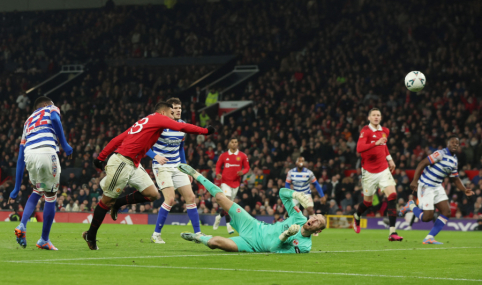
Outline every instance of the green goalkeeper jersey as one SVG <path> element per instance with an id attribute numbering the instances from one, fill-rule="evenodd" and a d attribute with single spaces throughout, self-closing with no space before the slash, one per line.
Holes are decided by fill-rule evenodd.
<path id="1" fill-rule="evenodd" d="M 292 196 L 293 191 L 289 189 L 283 188 L 280 191 L 280 197 L 290 217 L 284 221 L 273 224 L 269 224 L 259 221 L 258 222 L 254 229 L 254 240 L 250 241 L 256 252 L 292 253 L 308 253 L 311 249 L 312 242 L 311 240 L 311 236 L 307 237 L 302 236 L 301 229 L 296 235 L 289 237 L 286 241 L 282 242 L 279 238 L 280 235 L 292 225 L 295 224 L 302 226 L 306 223 L 307 219 L 293 203 Z"/>

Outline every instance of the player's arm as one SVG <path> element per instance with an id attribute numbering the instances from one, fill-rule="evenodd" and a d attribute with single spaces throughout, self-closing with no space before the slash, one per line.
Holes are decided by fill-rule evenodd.
<path id="1" fill-rule="evenodd" d="M 461 191 L 465 192 L 466 196 L 470 196 L 474 195 L 474 192 L 471 190 L 466 188 L 465 186 L 459 177 L 458 172 L 459 171 L 455 170 L 451 173 L 450 178 L 451 182 L 455 184 L 456 188 L 460 191 Z"/>
<path id="2" fill-rule="evenodd" d="M 246 155 L 243 159 L 243 170 L 239 172 L 238 171 L 238 176 L 243 176 L 249 172 L 250 168 L 249 162 L 247 157 Z"/>
<path id="3" fill-rule="evenodd" d="M 17 162 L 16 173 L 15 185 L 13 190 L 10 194 L 10 203 L 13 203 L 15 198 L 16 198 L 20 189 L 23 178 L 25 166 L 24 153 L 26 139 L 25 141 L 25 134 L 23 134 L 19 149 L 19 153 Z"/>
<path id="4" fill-rule="evenodd" d="M 280 235 L 277 239 L 273 241 L 270 247 L 270 252 L 277 253 L 298 253 L 294 247 L 293 246 L 289 246 L 289 247 L 285 246 L 289 238 L 290 237 L 297 234 L 300 230 L 301 226 L 297 224 L 294 224 L 290 226 L 288 230 L 286 230 L 282 233 Z"/>
<path id="5" fill-rule="evenodd" d="M 66 139 L 64 134 L 63 129 L 61 122 L 60 115 L 57 110 L 53 109 L 52 109 L 50 118 L 51 118 L 52 125 L 54 129 L 56 135 L 59 140 L 60 143 L 67 156 L 71 155 L 73 151 L 72 147 L 69 145 Z"/>
<path id="6" fill-rule="evenodd" d="M 299 209 L 293 204 L 292 199 L 295 199 L 299 201 L 304 208 L 311 207 L 313 207 L 313 201 L 309 199 L 304 195 L 301 193 L 286 188 L 282 188 L 280 191 L 279 195 L 290 217 L 293 216 L 299 216 L 305 219 L 303 215 Z"/>
<path id="7" fill-rule="evenodd" d="M 179 152 L 181 163 L 186 163 L 185 153 L 184 146 L 184 140 L 183 140 L 180 145 L 179 148 Z"/>
<path id="8" fill-rule="evenodd" d="M 109 142 L 99 155 L 95 161 L 94 159 L 94 163 L 97 168 L 103 169 L 104 167 L 104 163 L 107 157 L 119 147 L 128 134 L 130 128 L 124 132 L 113 139 Z"/>
<path id="9" fill-rule="evenodd" d="M 285 182 L 285 188 L 291 189 L 291 171 L 292 170 L 288 171 Z"/>
<path id="10" fill-rule="evenodd" d="M 443 153 L 439 151 L 435 152 L 419 162 L 415 171 L 413 179 L 410 185 L 410 187 L 413 191 L 417 191 L 418 181 L 423 171 L 426 167 L 439 161 L 443 159 Z"/>
<path id="11" fill-rule="evenodd" d="M 221 168 L 224 162 L 224 153 L 222 153 L 218 159 L 217 163 L 216 164 L 216 173 L 217 179 L 221 179 L 222 175 L 221 172 Z"/>
<path id="12" fill-rule="evenodd" d="M 187 123 L 182 123 L 172 120 L 161 119 L 157 121 L 160 128 L 167 129 L 171 129 L 176 131 L 180 131 L 191 134 L 200 134 L 209 135 L 215 132 L 215 131 L 214 127 L 210 126 L 207 127 L 209 128 L 204 128 L 200 127 Z"/>
<path id="13" fill-rule="evenodd" d="M 367 151 L 371 149 L 376 146 L 380 145 L 386 142 L 386 138 L 381 138 L 377 141 L 372 143 L 369 142 L 369 139 L 368 134 L 366 138 L 364 137 L 364 133 L 363 131 L 357 143 L 357 152 L 360 153 Z"/>
<path id="14" fill-rule="evenodd" d="M 167 158 L 155 153 L 152 149 L 149 149 L 147 153 L 146 152 L 146 156 L 150 157 L 151 159 L 155 160 L 161 165 L 165 164 L 169 159 L 167 159 Z M 184 162 L 182 162 L 182 158 L 181 161 L 182 163 L 186 163 Z"/>
<path id="15" fill-rule="evenodd" d="M 318 193 L 321 199 L 322 198 L 324 197 L 324 193 L 320 185 L 316 179 L 316 178 L 314 175 L 313 178 L 311 181 L 312 185 L 314 186 Z"/>

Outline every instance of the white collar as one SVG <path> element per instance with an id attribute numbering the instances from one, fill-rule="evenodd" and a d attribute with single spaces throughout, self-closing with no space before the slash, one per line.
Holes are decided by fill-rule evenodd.
<path id="1" fill-rule="evenodd" d="M 239 148 L 237 151 L 233 153 L 229 150 L 228 151 L 229 155 L 234 154 L 234 155 L 238 155 L 239 151 Z"/>
<path id="2" fill-rule="evenodd" d="M 382 131 L 382 126 L 379 124 L 377 129 L 374 128 L 371 124 L 370 122 L 368 126 L 369 126 L 369 127 L 373 132 L 378 131 Z"/>

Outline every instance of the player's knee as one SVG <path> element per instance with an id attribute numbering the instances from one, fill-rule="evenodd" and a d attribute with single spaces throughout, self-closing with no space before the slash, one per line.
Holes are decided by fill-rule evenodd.
<path id="1" fill-rule="evenodd" d="M 451 213 L 449 209 L 442 211 L 442 215 L 443 215 L 448 218 L 449 217 L 451 216 Z"/>
<path id="2" fill-rule="evenodd" d="M 423 222 L 427 222 L 432 221 L 433 217 L 433 212 L 424 212 L 422 219 Z"/>
<path id="3" fill-rule="evenodd" d="M 165 203 L 170 206 L 174 205 L 174 197 L 165 197 L 165 199 L 164 203 Z"/>
<path id="4" fill-rule="evenodd" d="M 184 198 L 187 204 L 191 204 L 195 202 L 195 197 L 196 197 L 193 192 L 188 192 L 190 193 L 185 194 Z"/>

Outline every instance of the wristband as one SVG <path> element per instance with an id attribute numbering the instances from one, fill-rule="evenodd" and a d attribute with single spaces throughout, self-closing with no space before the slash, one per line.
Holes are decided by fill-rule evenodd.
<path id="1" fill-rule="evenodd" d="M 386 156 L 386 160 L 388 161 L 392 160 L 392 159 L 391 155 L 387 155 L 389 156 Z"/>

